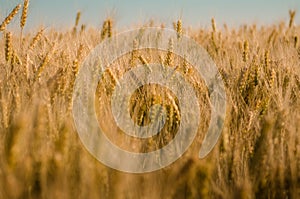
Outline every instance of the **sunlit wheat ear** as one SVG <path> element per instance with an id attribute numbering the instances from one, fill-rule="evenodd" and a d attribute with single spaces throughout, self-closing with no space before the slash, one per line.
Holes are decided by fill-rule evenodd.
<path id="1" fill-rule="evenodd" d="M 152 112 L 150 113 L 150 117 L 151 121 L 157 121 L 163 114 L 164 105 L 163 104 L 160 106 L 154 106 L 156 107 L 152 108 Z"/>
<path id="2" fill-rule="evenodd" d="M 171 66 L 173 63 L 173 52 L 172 54 L 173 48 L 173 40 L 171 39 L 169 39 L 169 45 L 166 57 L 164 63 L 165 66 Z"/>
<path id="3" fill-rule="evenodd" d="M 80 33 L 83 33 L 85 31 L 86 27 L 86 26 L 87 25 L 83 24 L 82 23 Z"/>
<path id="4" fill-rule="evenodd" d="M 249 72 L 249 70 L 248 69 L 244 69 L 241 74 L 240 78 L 239 89 L 240 93 L 243 93 L 245 90 L 248 84 Z"/>
<path id="5" fill-rule="evenodd" d="M 29 4 L 29 0 L 24 0 L 23 8 L 21 17 L 20 21 L 20 25 L 21 29 L 23 29 L 26 23 L 27 19 L 28 8 Z"/>
<path id="6" fill-rule="evenodd" d="M 112 36 L 112 31 L 113 21 L 110 19 L 108 19 L 107 22 L 107 32 L 108 38 L 111 38 Z"/>
<path id="7" fill-rule="evenodd" d="M 40 79 L 42 73 L 45 67 L 49 62 L 51 57 L 50 52 L 47 53 L 47 54 L 42 61 L 42 62 L 38 68 L 37 71 L 36 76 L 36 80 L 39 79 Z"/>
<path id="8" fill-rule="evenodd" d="M 270 97 L 268 96 L 266 97 L 260 102 L 259 107 L 260 113 L 261 115 L 265 115 L 268 110 L 270 102 Z"/>
<path id="9" fill-rule="evenodd" d="M 271 41 L 275 41 L 277 33 L 277 31 L 278 30 L 274 29 L 271 34 L 270 34 L 268 38 L 267 43 L 269 45 L 273 42 Z"/>
<path id="10" fill-rule="evenodd" d="M 186 57 L 188 56 L 184 55 L 183 60 L 182 69 L 183 67 L 183 73 L 187 75 L 188 75 L 190 70 L 188 66 L 187 58 Z"/>
<path id="11" fill-rule="evenodd" d="M 52 46 L 50 50 L 43 59 L 36 72 L 35 80 L 36 82 L 39 78 L 40 80 L 41 75 L 44 70 L 46 66 L 50 61 L 52 57 L 54 50 L 54 44 L 52 44 Z"/>
<path id="12" fill-rule="evenodd" d="M 83 52 L 83 44 L 80 44 L 78 48 L 75 60 L 73 62 L 72 66 L 72 70 L 74 77 L 77 75 L 79 67 L 79 63 L 81 60 Z"/>
<path id="13" fill-rule="evenodd" d="M 28 50 L 31 50 L 32 51 L 40 40 L 43 34 L 44 30 L 43 28 L 39 31 L 37 31 L 39 32 L 35 35 L 30 44 Z"/>
<path id="14" fill-rule="evenodd" d="M 81 11 L 77 12 L 75 22 L 75 27 L 74 25 L 75 29 L 78 25 L 81 17 L 81 12 L 79 12 Z"/>
<path id="15" fill-rule="evenodd" d="M 138 43 L 136 39 L 133 41 L 133 49 L 131 53 L 131 57 L 129 63 L 132 68 L 135 64 L 135 62 L 138 56 L 138 52 L 137 47 L 138 49 Z"/>
<path id="16" fill-rule="evenodd" d="M 242 51 L 243 51 L 243 44 L 240 40 L 238 43 L 239 50 Z"/>
<path id="17" fill-rule="evenodd" d="M 79 12 L 77 12 L 75 20 L 75 23 L 73 29 L 73 34 L 76 34 L 78 25 L 80 20 L 81 14 L 80 10 Z"/>
<path id="18" fill-rule="evenodd" d="M 173 97 L 168 93 L 167 92 L 167 96 L 166 96 L 168 101 L 169 101 L 171 105 L 169 111 L 169 121 L 170 125 L 169 127 L 170 129 L 168 130 L 172 131 L 173 125 L 179 122 L 180 120 L 179 116 L 180 114 L 179 108 L 178 107 Z"/>
<path id="19" fill-rule="evenodd" d="M 20 9 L 21 8 L 21 4 L 18 4 L 10 13 L 5 19 L 0 26 L 0 31 L 4 31 L 6 28 L 6 27 L 10 22 L 16 15 Z"/>
<path id="20" fill-rule="evenodd" d="M 257 86 L 259 83 L 260 72 L 261 72 L 260 66 L 256 61 L 257 57 L 255 57 L 254 56 L 252 65 L 251 69 L 252 68 L 250 76 L 251 80 L 252 86 Z"/>
<path id="21" fill-rule="evenodd" d="M 292 25 L 293 27 L 296 12 L 297 11 L 289 10 L 290 19 L 289 22 L 289 28 L 292 28 Z"/>
<path id="22" fill-rule="evenodd" d="M 173 123 L 175 119 L 174 118 L 174 107 L 172 106 L 170 106 L 168 110 L 168 118 L 167 119 L 169 124 L 168 127 L 168 131 L 171 132 L 172 130 Z"/>
<path id="23" fill-rule="evenodd" d="M 213 17 L 211 20 L 211 24 L 213 32 L 216 32 L 216 26 L 215 19 Z"/>
<path id="24" fill-rule="evenodd" d="M 264 56 L 264 64 L 266 71 L 269 69 L 270 65 L 270 54 L 269 50 L 266 50 Z"/>
<path id="25" fill-rule="evenodd" d="M 219 49 L 218 47 L 216 39 L 216 34 L 217 32 L 215 20 L 213 17 L 211 20 L 212 31 L 211 34 L 211 41 L 214 49 L 217 54 Z"/>
<path id="26" fill-rule="evenodd" d="M 273 67 L 270 72 L 270 76 L 268 80 L 268 83 L 271 90 L 273 87 L 274 87 L 276 78 L 276 72 Z"/>
<path id="27" fill-rule="evenodd" d="M 105 39 L 107 32 L 107 21 L 106 19 L 103 23 L 101 31 L 101 40 Z"/>
<path id="28" fill-rule="evenodd" d="M 249 44 L 247 40 L 244 42 L 243 51 L 243 61 L 246 62 L 248 61 L 249 53 Z"/>
<path id="29" fill-rule="evenodd" d="M 177 38 L 181 38 L 182 34 L 183 30 L 182 32 L 182 21 L 180 20 L 178 20 L 176 26 Z"/>
<path id="30" fill-rule="evenodd" d="M 217 44 L 215 32 L 211 32 L 211 41 L 213 48 L 215 51 L 217 53 L 219 49 Z"/>
<path id="31" fill-rule="evenodd" d="M 84 47 L 84 45 L 82 44 L 80 44 L 77 50 L 76 57 L 78 60 L 81 60 L 83 55 Z"/>
<path id="32" fill-rule="evenodd" d="M 21 65 L 22 63 L 21 59 L 20 58 L 15 51 L 12 51 L 12 62 L 13 66 L 15 64 Z"/>
<path id="33" fill-rule="evenodd" d="M 294 48 L 297 48 L 298 47 L 298 43 L 299 41 L 298 36 L 294 36 Z"/>
<path id="34" fill-rule="evenodd" d="M 72 68 L 72 72 L 74 77 L 77 75 L 79 66 L 79 62 L 77 58 L 76 57 L 74 61 L 73 59 Z"/>
<path id="35" fill-rule="evenodd" d="M 5 35 L 5 59 L 8 64 L 11 61 L 12 57 L 12 50 L 13 52 L 12 45 L 12 34 L 11 32 L 7 32 Z"/>

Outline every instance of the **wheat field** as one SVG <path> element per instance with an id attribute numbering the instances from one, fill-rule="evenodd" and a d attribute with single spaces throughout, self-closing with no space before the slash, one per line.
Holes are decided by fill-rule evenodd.
<path id="1" fill-rule="evenodd" d="M 244 25 L 238 28 L 231 28 L 219 24 L 212 17 L 211 28 L 186 28 L 181 20 L 174 22 L 174 29 L 179 34 L 186 34 L 206 49 L 218 68 L 225 85 L 227 98 L 226 117 L 221 137 L 216 146 L 206 158 L 200 160 L 197 155 L 205 132 L 208 127 L 210 112 L 208 92 L 201 77 L 195 78 L 192 67 L 185 63 L 184 57 L 177 57 L 170 52 L 150 51 L 130 52 L 125 59 L 115 61 L 115 65 L 126 65 L 130 68 L 138 64 L 159 61 L 171 65 L 180 65 L 182 74 L 189 78 L 198 92 L 199 102 L 201 106 L 201 120 L 198 134 L 188 151 L 177 161 L 163 169 L 145 174 L 130 174 L 111 169 L 97 161 L 85 148 L 78 137 L 72 115 L 72 97 L 75 78 L 84 59 L 92 49 L 104 40 L 114 36 L 118 31 L 114 26 L 113 17 L 105 20 L 101 29 L 80 23 L 81 12 L 76 15 L 74 27 L 64 31 L 49 27 L 23 33 L 23 28 L 31 21 L 26 20 L 29 1 L 25 0 L 24 4 L 16 6 L 0 25 L 1 36 L 0 43 L 0 198 L 142 198 L 300 198 L 300 125 L 300 27 L 294 24 L 295 12 L 289 11 L 289 21 L 271 25 L 257 26 L 253 24 Z M 106 70 L 97 88 L 97 114 L 100 124 L 109 132 L 108 137 L 127 150 L 139 152 L 150 151 L 161 147 L 175 136 L 180 120 L 180 111 L 175 97 L 169 92 L 155 85 L 145 86 L 133 94 L 130 110 L 134 121 L 140 125 L 146 124 L 151 116 L 146 108 L 156 103 L 164 104 L 168 117 L 163 136 L 143 142 L 135 140 L 127 141 L 115 127 L 110 116 L 105 121 L 101 120 L 109 111 L 107 104 L 117 80 L 123 74 L 117 72 L 113 65 L 110 70 Z M 9 23 L 20 23 L 20 29 L 12 31 Z M 151 21 L 142 26 L 166 26 Z"/>

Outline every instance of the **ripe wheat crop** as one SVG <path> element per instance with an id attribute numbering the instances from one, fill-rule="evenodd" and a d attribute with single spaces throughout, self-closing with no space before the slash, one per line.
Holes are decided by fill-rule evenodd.
<path id="1" fill-rule="evenodd" d="M 72 98 L 74 82 L 85 57 L 93 48 L 104 40 L 113 37 L 117 31 L 111 18 L 104 20 L 102 28 L 88 27 L 88 24 L 81 24 L 80 16 L 85 13 L 78 12 L 75 19 L 75 25 L 71 30 L 60 31 L 50 27 L 32 30 L 24 34 L 22 29 L 31 21 L 27 21 L 27 10 L 30 2 L 26 0 L 22 4 L 16 6 L 0 25 L 1 36 L 0 43 L 0 198 L 168 198 L 300 198 L 300 46 L 299 41 L 300 27 L 294 24 L 295 12 L 290 10 L 290 21 L 258 27 L 254 24 L 249 24 L 236 28 L 221 27 L 214 18 L 210 29 L 186 29 L 183 21 L 179 20 L 173 23 L 179 38 L 185 33 L 205 48 L 218 67 L 225 85 L 227 98 L 226 118 L 222 134 L 215 148 L 205 159 L 198 159 L 197 153 L 207 129 L 211 112 L 209 104 L 209 95 L 207 87 L 184 57 L 180 57 L 172 53 L 172 40 L 168 41 L 170 50 L 165 52 L 157 50 L 134 50 L 115 62 L 104 73 L 97 88 L 96 99 L 97 116 L 102 127 L 108 132 L 107 137 L 120 147 L 135 152 L 143 152 L 152 151 L 163 146 L 175 137 L 181 118 L 177 100 L 173 93 L 157 85 L 145 85 L 133 93 L 129 107 L 132 118 L 138 125 L 146 125 L 153 118 L 160 117 L 163 112 L 167 112 L 167 121 L 161 133 L 152 138 L 141 141 L 124 136 L 114 123 L 109 104 L 113 90 L 122 74 L 138 64 L 161 63 L 174 68 L 191 82 L 196 91 L 201 109 L 201 120 L 197 136 L 192 145 L 181 158 L 166 168 L 146 174 L 129 174 L 110 169 L 93 158 L 81 143 L 76 131 L 72 115 Z M 23 5 L 22 11 L 20 18 L 20 30 L 11 31 L 9 25 Z M 157 108 L 150 113 L 148 108 L 155 104 L 162 104 L 162 108 Z M 165 26 L 152 21 L 142 26 Z M 130 41 L 134 47 L 138 41 Z"/>

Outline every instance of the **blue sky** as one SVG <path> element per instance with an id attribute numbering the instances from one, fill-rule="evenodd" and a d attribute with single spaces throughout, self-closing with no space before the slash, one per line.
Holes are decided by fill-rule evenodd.
<path id="1" fill-rule="evenodd" d="M 180 17 L 186 25 L 190 25 L 198 27 L 209 26 L 211 17 L 215 17 L 218 24 L 222 24 L 225 22 L 230 26 L 237 26 L 246 23 L 252 23 L 265 24 L 276 23 L 282 20 L 288 21 L 288 9 L 294 9 L 300 12 L 300 2 L 299 0 L 205 0 L 175 0 L 173 1 L 161 0 L 74 0 L 30 0 L 28 28 L 36 27 L 42 24 L 46 26 L 66 27 L 72 27 L 74 23 L 76 13 L 79 9 L 82 13 L 82 22 L 91 25 L 100 27 L 103 20 L 108 16 L 113 16 L 118 27 L 126 28 L 132 26 L 132 24 L 140 24 L 147 21 L 152 18 L 156 21 L 164 22 L 170 24 Z M 18 3 L 22 2 L 22 0 L 0 0 L 0 21 L 2 21 L 12 8 Z M 296 17 L 296 21 L 300 24 L 300 13 Z"/>

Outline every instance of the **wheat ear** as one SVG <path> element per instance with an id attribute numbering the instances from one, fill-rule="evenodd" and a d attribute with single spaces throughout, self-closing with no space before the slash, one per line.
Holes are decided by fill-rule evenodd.
<path id="1" fill-rule="evenodd" d="M 0 31 L 4 31 L 6 28 L 6 27 L 10 22 L 16 15 L 20 9 L 21 8 L 21 4 L 18 4 L 10 13 L 1 24 L 0 27 Z"/>
<path id="2" fill-rule="evenodd" d="M 289 26 L 290 29 L 293 25 L 294 21 L 296 12 L 291 10 L 289 12 L 290 17 Z"/>
<path id="3" fill-rule="evenodd" d="M 182 21 L 180 20 L 177 21 L 176 30 L 177 34 L 177 38 L 181 38 L 183 30 L 182 32 Z"/>
<path id="4" fill-rule="evenodd" d="M 27 19 L 28 8 L 29 4 L 29 0 L 24 0 L 23 8 L 21 17 L 20 21 L 20 25 L 21 29 L 23 29 L 26 23 Z"/>
<path id="5" fill-rule="evenodd" d="M 43 33 L 44 29 L 42 29 L 39 31 L 38 32 L 34 37 L 31 42 L 29 46 L 29 50 L 33 50 L 33 49 L 36 45 L 39 40 L 40 40 Z"/>
<path id="6" fill-rule="evenodd" d="M 9 32 L 7 32 L 5 36 L 5 59 L 8 64 L 11 60 L 12 56 L 12 41 L 11 43 L 12 38 L 12 34 Z"/>

